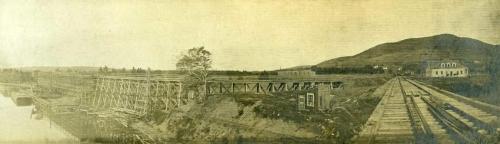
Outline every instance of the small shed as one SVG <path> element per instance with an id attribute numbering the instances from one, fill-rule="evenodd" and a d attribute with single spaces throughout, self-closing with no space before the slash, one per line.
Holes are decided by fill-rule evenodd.
<path id="1" fill-rule="evenodd" d="M 316 86 L 316 87 L 312 89 L 307 91 L 303 91 L 296 93 L 298 110 L 326 110 L 331 109 L 331 103 L 335 95 L 331 95 L 331 90 L 328 85 L 323 85 L 321 84 Z"/>

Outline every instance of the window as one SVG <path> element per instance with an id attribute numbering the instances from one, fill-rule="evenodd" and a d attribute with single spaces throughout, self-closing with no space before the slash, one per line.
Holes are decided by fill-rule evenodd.
<path id="1" fill-rule="evenodd" d="M 464 71 L 460 70 L 460 74 L 463 74 L 463 72 Z"/>
<path id="2" fill-rule="evenodd" d="M 435 74 L 438 75 L 438 71 L 436 71 Z"/>
<path id="3" fill-rule="evenodd" d="M 452 67 L 456 67 L 456 63 L 452 63 Z"/>
<path id="4" fill-rule="evenodd" d="M 441 75 L 443 75 L 443 71 L 441 71 Z"/>
<path id="5" fill-rule="evenodd" d="M 307 93 L 307 106 L 314 107 L 314 93 Z"/>

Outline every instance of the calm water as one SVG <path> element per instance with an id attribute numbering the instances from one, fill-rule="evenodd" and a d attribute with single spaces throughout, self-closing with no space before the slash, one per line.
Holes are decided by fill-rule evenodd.
<path id="1" fill-rule="evenodd" d="M 40 120 L 32 119 L 30 117 L 33 106 L 27 106 L 17 107 L 13 102 L 10 97 L 5 97 L 0 94 L 0 144 L 7 143 L 21 144 L 26 143 L 40 144 L 67 143 L 78 143 L 77 139 L 49 121 L 49 120 L 45 118 Z"/>

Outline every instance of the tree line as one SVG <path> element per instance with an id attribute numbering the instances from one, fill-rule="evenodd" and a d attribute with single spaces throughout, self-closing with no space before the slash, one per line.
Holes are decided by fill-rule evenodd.
<path id="1" fill-rule="evenodd" d="M 325 68 L 313 66 L 311 69 L 317 73 L 315 74 L 380 74 L 384 73 L 384 69 L 381 67 L 375 67 L 371 65 L 366 65 L 362 67 L 331 67 Z"/>
<path id="2" fill-rule="evenodd" d="M 99 67 L 98 72 L 99 73 L 103 74 L 108 73 L 147 73 L 147 71 L 149 71 L 153 73 L 157 73 L 162 71 L 159 70 L 152 70 L 149 68 L 145 69 L 138 67 L 132 67 L 132 69 L 120 68 L 122 69 L 110 68 L 106 66 L 102 66 L 104 67 Z"/>
<path id="3" fill-rule="evenodd" d="M 28 72 L 17 69 L 1 69 L 0 72 L 0 82 L 11 83 L 18 82 L 22 83 L 27 82 L 34 82 L 35 80 L 35 79 L 32 72 Z"/>
<path id="4" fill-rule="evenodd" d="M 246 71 L 228 70 L 223 71 L 221 70 L 212 70 L 214 71 L 209 71 L 209 74 L 212 75 L 218 75 L 235 76 L 240 76 L 257 75 L 277 75 L 277 72 L 275 71 Z"/>

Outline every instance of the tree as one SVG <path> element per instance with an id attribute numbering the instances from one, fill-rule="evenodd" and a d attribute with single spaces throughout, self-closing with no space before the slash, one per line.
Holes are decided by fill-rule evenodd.
<path id="1" fill-rule="evenodd" d="M 109 69 L 107 66 L 103 66 L 105 67 L 103 69 L 104 73 L 108 73 Z"/>
<path id="2" fill-rule="evenodd" d="M 188 50 L 188 52 L 181 57 L 178 61 L 176 65 L 177 69 L 187 74 L 186 80 L 190 85 L 195 86 L 199 86 L 203 83 L 203 93 L 202 91 L 204 98 L 206 95 L 206 89 L 208 73 L 212 63 L 211 58 L 211 53 L 208 51 L 203 48 L 205 47 L 200 47 L 196 48 L 196 47 Z"/>

